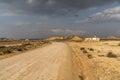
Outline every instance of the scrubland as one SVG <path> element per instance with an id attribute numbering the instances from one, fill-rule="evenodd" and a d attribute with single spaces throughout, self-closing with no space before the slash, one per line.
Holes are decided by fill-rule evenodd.
<path id="1" fill-rule="evenodd" d="M 42 41 L 38 40 L 30 41 L 18 40 L 20 41 L 0 41 L 0 59 L 3 59 L 14 55 L 22 53 L 26 51 L 41 47 L 50 43 L 51 42 L 46 41 Z"/>
<path id="2" fill-rule="evenodd" d="M 70 41 L 64 40 L 51 41 L 41 41 L 37 40 L 39 41 L 31 41 L 7 42 L 0 42 L 0 60 L 1 58 L 0 62 L 1 71 L 0 79 L 8 80 L 9 78 L 7 77 L 12 76 L 10 79 L 13 80 L 25 80 L 29 79 L 40 80 L 85 80 L 120 80 L 120 41 L 111 41 L 107 40 L 107 41 L 94 42 L 90 41 L 91 42 L 78 41 L 68 40 Z M 21 74 L 25 74 L 27 76 L 25 76 Z M 3 67 L 7 67 L 5 68 L 3 70 Z M 13 74 L 8 74 L 10 73 L 15 73 Z M 21 55 L 16 55 L 16 54 L 20 54 Z M 8 68 L 11 67 L 12 69 Z M 18 71 L 18 72 L 16 71 L 17 69 Z M 15 57 L 10 57 L 13 56 Z M 38 73 L 33 73 L 36 72 Z M 19 69 L 18 67 L 19 65 Z"/>
<path id="3" fill-rule="evenodd" d="M 120 41 L 101 41 L 99 42 L 68 42 L 68 45 L 72 48 L 73 54 L 72 52 L 73 56 L 73 59 L 76 70 L 77 68 L 78 74 L 76 75 L 79 75 L 80 79 L 81 80 L 120 80 Z"/>

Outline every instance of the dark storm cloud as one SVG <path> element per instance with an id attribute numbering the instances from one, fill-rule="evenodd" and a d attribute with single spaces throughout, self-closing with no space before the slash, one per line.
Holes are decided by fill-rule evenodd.
<path id="1" fill-rule="evenodd" d="M 58 15 L 66 15 L 66 14 L 68 15 L 76 12 L 81 10 L 88 9 L 88 8 L 101 6 L 109 4 L 120 1 L 118 0 L 0 0 L 0 3 L 6 5 L 4 6 L 8 6 L 9 10 L 14 10 L 12 11 L 17 12 L 23 14 L 27 14 L 42 15 L 49 15 L 53 16 Z"/>

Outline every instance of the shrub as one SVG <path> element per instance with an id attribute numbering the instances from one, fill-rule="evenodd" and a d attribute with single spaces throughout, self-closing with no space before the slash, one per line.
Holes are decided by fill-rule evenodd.
<path id="1" fill-rule="evenodd" d="M 79 74 L 79 79 L 82 80 L 84 80 L 83 76 L 80 76 Z"/>
<path id="2" fill-rule="evenodd" d="M 28 46 L 33 44 L 30 43 L 23 43 L 22 45 L 23 47 Z"/>
<path id="3" fill-rule="evenodd" d="M 92 48 L 87 48 L 91 51 L 94 51 L 94 49 Z"/>
<path id="4" fill-rule="evenodd" d="M 85 54 L 88 53 L 87 50 L 83 50 L 84 55 Z"/>
<path id="5" fill-rule="evenodd" d="M 0 46 L 0 48 L 6 48 L 6 46 Z"/>
<path id="6" fill-rule="evenodd" d="M 89 54 L 86 56 L 90 59 L 94 57 L 90 54 Z"/>
<path id="7" fill-rule="evenodd" d="M 5 53 L 1 52 L 0 51 L 0 55 L 3 55 Z"/>
<path id="8" fill-rule="evenodd" d="M 117 45 L 120 46 L 120 43 Z"/>
<path id="9" fill-rule="evenodd" d="M 13 52 L 10 50 L 6 50 L 2 52 L 5 54 L 8 54 Z"/>
<path id="10" fill-rule="evenodd" d="M 83 47 L 81 47 L 80 50 L 85 50 L 85 48 Z"/>
<path id="11" fill-rule="evenodd" d="M 105 55 L 97 55 L 100 57 L 105 57 Z"/>
<path id="12" fill-rule="evenodd" d="M 112 58 L 117 58 L 117 55 L 112 53 L 113 52 L 108 52 L 107 57 Z"/>
<path id="13" fill-rule="evenodd" d="M 22 48 L 18 48 L 17 51 L 23 51 L 23 49 Z"/>

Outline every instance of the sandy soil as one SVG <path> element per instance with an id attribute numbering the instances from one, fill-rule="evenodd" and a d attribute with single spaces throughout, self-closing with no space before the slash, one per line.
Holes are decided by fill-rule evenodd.
<path id="1" fill-rule="evenodd" d="M 72 60 L 71 52 L 69 48 L 66 44 L 62 43 L 54 43 L 50 45 L 43 48 L 40 48 L 26 53 L 11 57 L 6 59 L 0 60 L 0 80 L 74 80 L 72 69 L 73 68 L 72 66 L 73 64 L 71 60 Z"/>
<path id="2" fill-rule="evenodd" d="M 74 42 L 70 42 L 68 43 L 72 49 L 73 51 L 73 57 L 74 65 L 76 65 L 76 69 L 78 70 L 78 75 L 80 75 L 81 79 L 82 80 L 120 80 L 120 46 L 117 45 L 120 43 L 120 41 L 105 41 L 103 42 L 80 42 L 78 43 Z M 113 58 L 107 57 L 108 52 L 112 52 L 113 54 L 117 55 L 117 58 Z M 87 52 L 88 53 L 83 53 L 83 51 L 79 49 L 83 48 L 84 47 Z M 92 58 L 88 58 L 88 54 L 89 54 L 93 57 Z M 91 48 L 94 50 L 92 51 L 88 50 Z"/>
<path id="3" fill-rule="evenodd" d="M 25 54 L 20 54 L 12 57 L 1 60 L 0 61 L 0 80 L 120 80 L 120 46 L 117 45 L 120 43 L 120 41 L 105 41 L 103 42 L 67 42 L 67 44 L 59 42 L 55 42 L 47 46 L 30 51 L 23 53 Z M 114 58 L 107 57 L 108 52 L 112 52 L 114 54 L 118 56 Z M 85 53 L 80 49 L 84 47 L 87 52 L 88 53 Z M 89 49 L 93 49 L 92 51 Z"/>

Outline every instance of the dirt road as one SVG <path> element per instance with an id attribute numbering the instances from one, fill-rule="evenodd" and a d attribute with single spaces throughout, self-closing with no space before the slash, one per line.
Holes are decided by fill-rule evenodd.
<path id="1" fill-rule="evenodd" d="M 73 74 L 72 69 L 72 56 L 71 52 L 69 48 L 66 44 L 62 43 L 54 43 L 48 46 L 31 51 L 27 52 L 26 53 L 11 57 L 0 61 L 0 80 L 74 80 L 72 74 Z"/>

